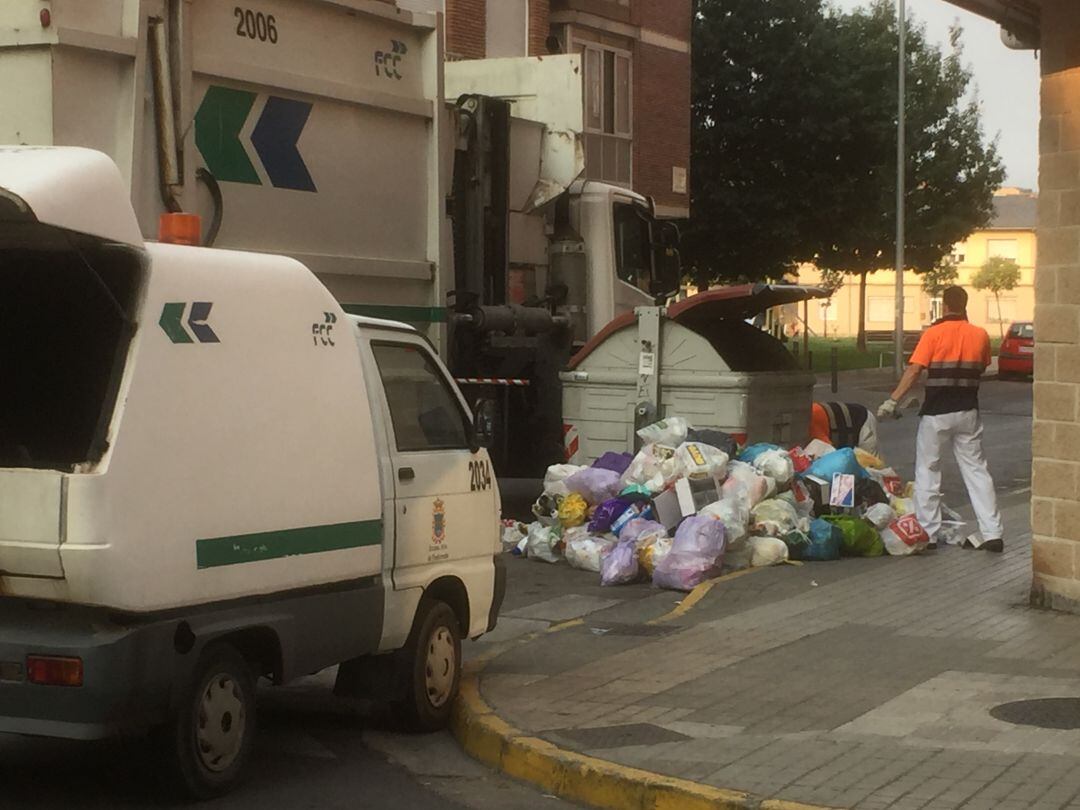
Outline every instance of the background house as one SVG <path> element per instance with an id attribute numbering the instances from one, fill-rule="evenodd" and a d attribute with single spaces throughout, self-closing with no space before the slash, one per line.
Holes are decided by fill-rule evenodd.
<path id="1" fill-rule="evenodd" d="M 1034 274 L 1037 250 L 1036 225 L 1038 201 L 1035 193 L 1025 189 L 1005 188 L 995 194 L 993 219 L 988 227 L 975 232 L 966 240 L 955 246 L 952 258 L 958 269 L 958 283 L 968 289 L 969 297 L 968 320 L 987 329 L 991 336 L 999 335 L 999 320 L 1006 326 L 1013 320 L 1032 320 L 1034 315 Z M 847 276 L 843 286 L 830 301 L 815 302 L 810 309 L 809 325 L 813 333 L 835 337 L 855 336 L 858 328 L 858 276 Z M 881 270 L 870 275 L 867 280 L 866 329 L 872 331 L 892 330 L 894 325 L 894 270 Z M 1020 282 L 1014 290 L 1002 293 L 1000 319 L 993 293 L 974 291 L 970 282 L 988 257 L 1001 256 L 1017 261 L 1021 269 Z M 905 330 L 919 330 L 941 316 L 941 303 L 923 291 L 921 277 L 909 271 L 905 276 Z M 812 265 L 804 265 L 798 272 L 799 283 L 820 284 L 822 274 Z"/>

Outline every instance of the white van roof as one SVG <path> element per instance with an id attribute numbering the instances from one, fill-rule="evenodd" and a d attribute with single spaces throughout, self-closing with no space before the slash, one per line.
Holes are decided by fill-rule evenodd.
<path id="1" fill-rule="evenodd" d="M 102 238 L 109 241 L 142 247 L 144 242 L 130 202 L 127 187 L 115 163 L 103 153 L 90 149 L 71 147 L 0 146 L 0 197 L 7 197 L 24 216 L 32 216 L 37 222 Z"/>

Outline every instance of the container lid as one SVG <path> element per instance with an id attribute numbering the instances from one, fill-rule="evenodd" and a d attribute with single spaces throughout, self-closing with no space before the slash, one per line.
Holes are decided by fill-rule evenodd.
<path id="1" fill-rule="evenodd" d="M 798 285 L 756 283 L 711 289 L 670 305 L 666 311 L 666 317 L 706 337 L 719 350 L 725 338 L 716 332 L 726 332 L 720 322 L 729 319 L 745 320 L 773 307 L 818 298 L 828 298 L 832 294 L 826 288 Z M 615 318 L 591 339 L 569 362 L 568 369 L 574 369 L 611 335 L 635 323 L 637 318 L 633 312 L 627 312 Z"/>
<path id="2" fill-rule="evenodd" d="M 144 243 L 130 200 L 128 189 L 115 163 L 103 153 L 85 148 L 59 147 L 0 146 L 0 220 L 20 220 L 39 223 L 94 236 L 110 241 L 143 247 Z"/>

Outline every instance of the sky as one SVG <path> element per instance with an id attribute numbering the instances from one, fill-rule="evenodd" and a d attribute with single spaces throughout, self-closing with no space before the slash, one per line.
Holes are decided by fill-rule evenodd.
<path id="1" fill-rule="evenodd" d="M 999 150 L 1007 171 L 1006 185 L 1035 189 L 1037 185 L 1038 150 L 1038 63 L 1033 51 L 1012 51 L 1002 44 L 998 26 L 991 21 L 952 5 L 944 0 L 907 0 L 908 15 L 926 24 L 928 37 L 945 45 L 950 26 L 958 20 L 964 30 L 964 59 L 971 67 L 982 105 L 984 126 L 988 136 L 999 136 Z M 867 0 L 830 0 L 843 11 L 867 5 Z"/>

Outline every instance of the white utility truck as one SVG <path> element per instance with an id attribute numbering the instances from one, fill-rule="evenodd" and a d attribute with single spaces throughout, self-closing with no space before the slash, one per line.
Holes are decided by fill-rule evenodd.
<path id="1" fill-rule="evenodd" d="M 673 223 L 658 220 L 652 202 L 627 188 L 583 179 L 583 76 L 579 55 L 444 63 L 442 15 L 412 12 L 380 0 L 261 0 L 257 5 L 202 0 L 3 0 L 0 8 L 0 143 L 86 146 L 104 151 L 120 166 L 143 238 L 156 238 L 160 213 L 184 211 L 203 217 L 202 244 L 292 256 L 312 269 L 348 313 L 409 322 L 429 338 L 472 404 L 493 403 L 495 440 L 491 451 L 500 476 L 534 478 L 564 456 L 568 423 L 561 376 L 572 356 L 620 316 L 660 308 L 679 287 L 678 233 Z M 796 438 L 809 422 L 810 396 L 804 391 L 794 412 L 778 400 L 744 401 L 734 417 L 713 426 L 745 431 L 743 415 L 752 408 L 763 422 L 787 422 Z M 650 401 L 635 414 L 663 412 L 664 392 L 647 385 Z M 724 373 L 726 363 L 698 364 Z"/>
<path id="2" fill-rule="evenodd" d="M 83 739 L 164 729 L 182 785 L 195 796 L 213 796 L 234 785 L 250 752 L 256 717 L 254 681 L 262 675 L 279 684 L 339 663 L 338 691 L 385 695 L 411 727 L 430 729 L 445 724 L 459 683 L 462 638 L 476 638 L 494 626 L 506 582 L 498 561 L 500 499 L 481 434 L 443 363 L 425 338 L 404 324 L 350 316 L 311 272 L 292 257 L 144 242 L 122 174 L 105 154 L 81 148 L 0 147 L 0 358 L 6 394 L 0 400 L 0 731 Z"/>

